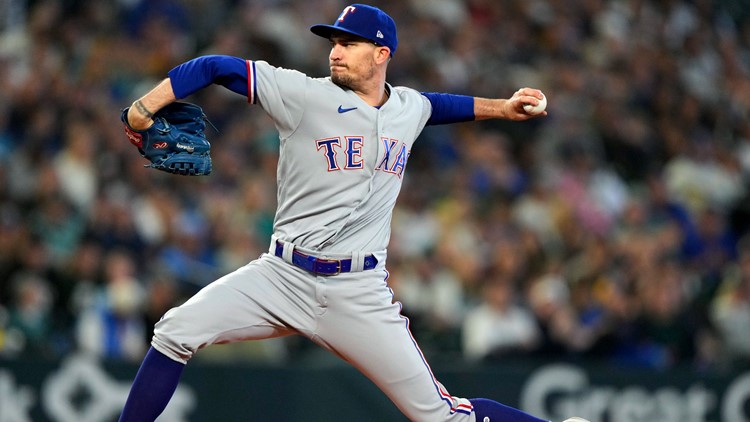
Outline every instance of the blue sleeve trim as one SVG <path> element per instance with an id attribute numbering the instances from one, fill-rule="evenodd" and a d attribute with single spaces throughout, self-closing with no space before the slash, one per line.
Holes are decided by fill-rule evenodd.
<path id="1" fill-rule="evenodd" d="M 247 65 L 245 60 L 237 57 L 218 55 L 209 55 L 193 59 L 175 67 L 168 73 L 176 98 L 182 99 L 211 84 L 221 85 L 236 93 L 246 96 L 248 95 L 248 80 Z"/>
<path id="2" fill-rule="evenodd" d="M 440 93 L 431 93 L 421 92 L 429 100 L 432 105 L 432 113 L 426 125 L 436 125 L 453 123 L 471 121 L 475 120 L 474 107 L 474 97 L 469 96 Z"/>

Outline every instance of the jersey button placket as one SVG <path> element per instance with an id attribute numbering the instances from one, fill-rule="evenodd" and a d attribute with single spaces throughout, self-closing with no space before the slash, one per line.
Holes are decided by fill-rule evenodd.
<path id="1" fill-rule="evenodd" d="M 318 308 L 317 312 L 319 316 L 323 315 L 327 309 L 328 305 L 327 298 L 327 278 L 322 276 L 315 276 L 315 295 L 317 303 Z"/>

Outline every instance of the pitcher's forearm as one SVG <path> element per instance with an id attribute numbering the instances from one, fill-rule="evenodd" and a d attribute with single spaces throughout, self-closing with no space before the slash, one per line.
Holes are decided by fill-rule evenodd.
<path id="1" fill-rule="evenodd" d="M 153 122 L 153 114 L 165 106 L 175 101 L 177 101 L 169 78 L 165 78 L 150 91 L 142 97 L 134 101 L 128 112 L 128 121 L 132 128 L 138 130 L 142 130 L 150 127 Z"/>
<path id="2" fill-rule="evenodd" d="M 498 119 L 507 119 L 510 114 L 509 114 L 507 109 L 509 106 L 507 99 L 493 99 L 477 97 L 474 100 L 474 110 L 475 120 Z"/>

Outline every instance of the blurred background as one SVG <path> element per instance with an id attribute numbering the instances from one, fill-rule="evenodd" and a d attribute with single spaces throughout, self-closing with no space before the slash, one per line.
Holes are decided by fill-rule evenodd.
<path id="1" fill-rule="evenodd" d="M 525 122 L 479 122 L 426 128 L 412 151 L 394 219 L 389 255 L 390 283 L 427 358 L 453 395 L 465 395 L 475 376 L 498 389 L 496 398 L 555 418 L 573 405 L 594 420 L 750 420 L 750 386 L 738 393 L 726 386 L 750 384 L 750 348 L 750 191 L 750 0 L 667 0 L 387 0 L 374 2 L 397 20 L 400 44 L 388 72 L 388 82 L 421 90 L 506 98 L 525 85 L 544 90 L 549 100 L 548 117 Z M 207 132 L 213 144 L 213 172 L 209 177 L 184 178 L 150 170 L 122 132 L 119 111 L 152 87 L 175 65 L 202 54 L 227 54 L 297 69 L 315 77 L 327 75 L 328 43 L 308 32 L 311 24 L 332 22 L 347 3 L 337 0 L 104 0 L 1 0 L 0 5 L 0 369 L 0 421 L 47 420 L 112 420 L 148 346 L 154 322 L 205 285 L 267 251 L 274 216 L 278 136 L 269 118 L 244 98 L 214 85 L 187 99 L 201 105 L 219 132 Z M 248 378 L 310 382 L 304 370 L 335 383 L 353 375 L 302 338 L 210 347 L 195 356 L 193 375 L 216 380 L 215 394 L 269 391 L 257 386 L 236 387 Z M 643 389 L 641 399 L 673 387 L 693 406 L 675 406 L 675 413 L 651 410 L 617 413 L 610 400 L 596 405 L 591 388 L 579 384 L 575 400 L 537 407 L 522 388 L 551 373 L 535 372 L 542 364 L 570 365 L 555 368 L 597 380 L 602 388 Z M 397 420 L 398 413 L 364 382 L 361 387 L 374 407 L 358 420 Z M 164 420 L 213 420 L 195 415 L 212 407 L 194 393 L 179 395 L 191 410 Z M 69 393 L 51 394 L 64 369 L 75 368 Z M 83 381 L 103 378 L 118 385 L 109 397 Z M 363 399 L 317 393 L 361 411 Z M 289 409 L 276 409 L 268 418 L 296 420 Z M 295 404 L 294 392 L 279 384 L 279 396 Z M 229 412 L 222 420 L 247 420 L 247 416 Z M 219 381 L 235 374 L 233 384 Z M 695 391 L 709 392 L 693 401 Z"/>

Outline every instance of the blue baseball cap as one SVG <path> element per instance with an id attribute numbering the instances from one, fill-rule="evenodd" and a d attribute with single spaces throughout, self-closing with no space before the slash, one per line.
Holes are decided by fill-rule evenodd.
<path id="1" fill-rule="evenodd" d="M 353 4 L 346 7 L 342 12 L 333 25 L 327 25 L 323 24 L 315 25 L 310 28 L 311 32 L 319 36 L 329 39 L 335 31 L 339 31 L 355 35 L 368 40 L 378 45 L 387 46 L 390 50 L 392 56 L 395 52 L 398 44 L 396 26 L 394 20 L 387 14 L 381 10 L 372 6 L 361 4 Z"/>

